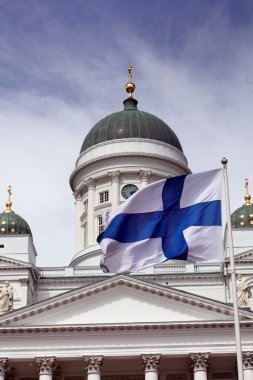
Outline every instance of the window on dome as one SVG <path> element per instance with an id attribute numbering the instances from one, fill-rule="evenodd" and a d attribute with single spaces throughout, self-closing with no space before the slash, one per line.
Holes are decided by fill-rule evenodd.
<path id="1" fill-rule="evenodd" d="M 103 220 L 101 215 L 99 215 L 98 218 L 98 234 L 100 234 L 104 231 Z"/>
<path id="2" fill-rule="evenodd" d="M 84 237 L 84 248 L 86 248 L 88 243 L 87 238 L 87 223 L 85 223 L 83 227 Z"/>
<path id="3" fill-rule="evenodd" d="M 84 212 L 87 212 L 88 210 L 88 200 L 85 200 L 84 203 Z"/>
<path id="4" fill-rule="evenodd" d="M 99 203 L 104 203 L 109 201 L 109 192 L 108 190 L 100 193 L 99 194 Z"/>

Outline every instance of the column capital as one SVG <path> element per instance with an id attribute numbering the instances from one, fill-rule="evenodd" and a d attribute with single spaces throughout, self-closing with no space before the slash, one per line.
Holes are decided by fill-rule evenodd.
<path id="1" fill-rule="evenodd" d="M 161 354 L 148 354 L 146 355 L 141 355 L 143 365 L 145 372 L 156 372 L 159 370 Z"/>
<path id="2" fill-rule="evenodd" d="M 88 180 L 84 181 L 84 185 L 87 186 L 88 190 L 94 190 L 96 186 L 96 180 L 94 178 L 90 177 Z"/>
<path id="3" fill-rule="evenodd" d="M 73 194 L 74 198 L 76 202 L 79 201 L 83 200 L 82 199 L 82 193 L 79 189 L 79 191 L 75 191 Z"/>
<path id="4" fill-rule="evenodd" d="M 192 353 L 191 355 L 190 353 L 191 365 L 193 372 L 200 371 L 206 371 L 208 367 L 208 359 L 210 354 L 208 353 L 196 353 L 198 354 Z"/>
<path id="5" fill-rule="evenodd" d="M 253 352 L 249 352 L 249 351 L 247 352 L 243 352 L 242 355 L 243 368 L 244 370 L 249 369 L 253 369 Z"/>
<path id="6" fill-rule="evenodd" d="M 52 375 L 53 372 L 56 367 L 56 364 L 55 357 L 36 357 L 35 359 L 40 376 L 41 374 L 46 375 Z"/>
<path id="7" fill-rule="evenodd" d="M 85 364 L 85 370 L 86 370 L 88 374 L 101 374 L 101 370 L 103 365 L 103 356 L 83 356 L 83 357 Z"/>
<path id="8" fill-rule="evenodd" d="M 141 170 L 143 169 L 140 169 L 138 175 L 139 173 L 139 178 L 141 182 L 148 182 L 151 175 L 151 171 Z"/>
<path id="9" fill-rule="evenodd" d="M 108 173 L 109 177 L 111 178 L 111 182 L 115 182 L 119 183 L 120 179 L 120 172 L 118 169 L 117 171 L 109 172 Z"/>
<path id="10" fill-rule="evenodd" d="M 4 357 L 6 358 L 0 358 L 0 375 L 3 376 L 4 376 L 6 371 L 7 371 L 8 363 L 8 358 Z"/>

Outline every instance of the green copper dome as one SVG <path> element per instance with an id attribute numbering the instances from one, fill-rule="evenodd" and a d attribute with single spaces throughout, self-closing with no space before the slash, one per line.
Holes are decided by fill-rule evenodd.
<path id="1" fill-rule="evenodd" d="M 236 210 L 235 210 L 231 216 L 232 229 L 233 228 L 252 228 L 253 230 L 253 204 L 249 205 L 244 205 Z"/>
<path id="2" fill-rule="evenodd" d="M 138 101 L 132 98 L 129 98 L 124 101 L 124 110 L 119 112 L 114 113 L 100 120 L 90 131 L 84 140 L 80 153 L 84 152 L 87 149 L 95 145 L 103 142 L 117 139 L 134 138 L 138 138 L 154 140 L 166 143 L 182 151 L 181 145 L 177 136 L 167 124 L 157 117 L 149 113 L 137 110 Z"/>
<path id="3" fill-rule="evenodd" d="M 32 236 L 32 234 L 29 226 L 27 222 L 21 217 L 17 214 L 12 211 L 10 212 L 6 212 L 0 213 L 0 236 L 3 235 L 17 235 L 28 234 Z"/>
<path id="4" fill-rule="evenodd" d="M 245 204 L 236 210 L 235 210 L 231 216 L 231 220 L 232 228 L 252 228 L 253 230 L 253 205 L 250 201 L 251 197 L 248 192 L 248 180 L 246 177 L 245 182 L 246 193 L 244 197 L 245 201 L 246 201 Z"/>

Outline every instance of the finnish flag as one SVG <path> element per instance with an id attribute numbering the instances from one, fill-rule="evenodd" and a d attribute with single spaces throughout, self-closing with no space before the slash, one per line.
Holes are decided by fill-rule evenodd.
<path id="1" fill-rule="evenodd" d="M 221 203 L 223 174 L 220 169 L 195 174 L 183 175 L 154 182 L 138 191 L 125 202 L 112 210 L 107 217 L 107 228 L 96 238 L 103 252 L 101 260 L 101 267 L 104 272 L 118 273 L 123 272 L 134 272 L 163 262 L 169 259 L 189 260 L 194 261 L 220 262 L 224 261 L 222 238 Z"/>

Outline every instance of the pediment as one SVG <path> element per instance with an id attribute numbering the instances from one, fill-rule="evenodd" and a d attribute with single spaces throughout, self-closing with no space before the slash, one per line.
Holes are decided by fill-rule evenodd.
<path id="1" fill-rule="evenodd" d="M 27 263 L 20 260 L 18 260 L 3 256 L 0 256 L 0 268 L 8 267 L 8 269 L 14 269 L 27 268 L 32 266 L 28 264 Z"/>
<path id="2" fill-rule="evenodd" d="M 117 275 L 110 278 L 88 286 L 83 287 L 10 313 L 0 317 L 0 325 L 5 326 L 48 326 L 93 325 L 133 324 L 180 322 L 225 321 L 231 321 L 233 318 L 233 310 L 231 306 L 185 292 L 135 279 L 129 276 L 121 275 Z M 242 311 L 242 319 L 252 319 L 252 315 L 250 312 Z"/>
<path id="3" fill-rule="evenodd" d="M 234 259 L 236 263 L 241 263 L 245 262 L 249 263 L 252 262 L 253 264 L 253 250 L 251 249 L 237 254 L 234 256 Z M 229 262 L 229 259 L 228 260 Z"/>

